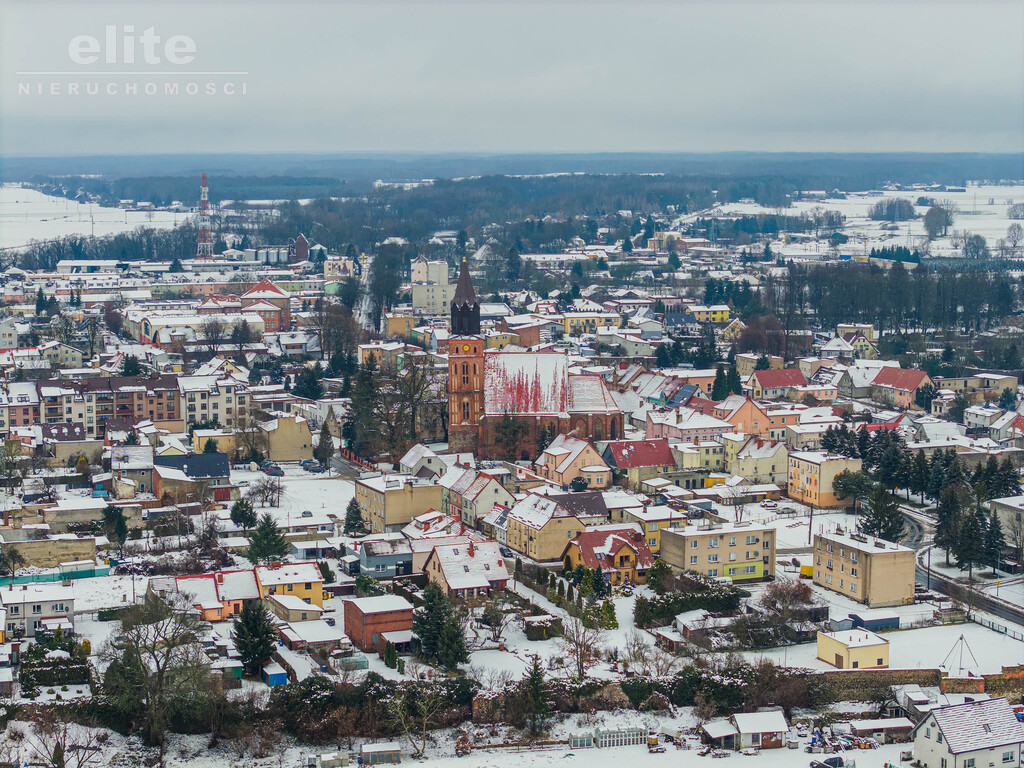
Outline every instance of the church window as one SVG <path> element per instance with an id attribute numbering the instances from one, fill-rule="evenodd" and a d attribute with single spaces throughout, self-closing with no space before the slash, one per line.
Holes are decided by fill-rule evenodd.
<path id="1" fill-rule="evenodd" d="M 463 420 L 468 422 L 469 418 L 470 405 L 468 401 L 464 401 L 462 404 Z"/>

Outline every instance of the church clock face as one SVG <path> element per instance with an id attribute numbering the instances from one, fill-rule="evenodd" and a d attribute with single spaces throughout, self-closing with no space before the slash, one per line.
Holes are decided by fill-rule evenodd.
<path id="1" fill-rule="evenodd" d="M 464 345 L 463 350 L 467 352 L 471 349 L 470 348 L 468 345 Z"/>

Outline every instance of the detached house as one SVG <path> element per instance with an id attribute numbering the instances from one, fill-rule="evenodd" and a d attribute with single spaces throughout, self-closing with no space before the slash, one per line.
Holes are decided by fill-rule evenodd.
<path id="1" fill-rule="evenodd" d="M 994 765 L 1015 768 L 1021 765 L 1021 753 L 1024 746 L 1024 727 L 1005 698 L 995 698 L 933 709 L 919 722 L 912 732 L 914 739 L 914 755 L 916 762 L 925 768 L 987 768 Z"/>
<path id="2" fill-rule="evenodd" d="M 436 583 L 447 595 L 467 599 L 483 597 L 505 589 L 509 576 L 507 566 L 496 541 L 471 542 L 467 544 L 453 544 L 436 546 L 428 557 L 423 569 L 430 581 Z"/>
<path id="3" fill-rule="evenodd" d="M 611 481 L 611 470 L 590 442 L 560 434 L 552 442 L 542 453 L 536 463 L 538 473 L 545 478 L 567 489 L 575 479 L 581 477 L 585 479 L 588 488 L 597 489 L 607 488 Z"/>
<path id="4" fill-rule="evenodd" d="M 566 542 L 582 532 L 585 526 L 560 500 L 539 495 L 531 494 L 511 508 L 506 517 L 506 541 L 509 548 L 534 560 L 541 561 L 553 561 L 561 557 Z"/>
<path id="5" fill-rule="evenodd" d="M 646 583 L 647 571 L 654 563 L 654 557 L 649 548 L 639 525 L 634 524 L 600 526 L 583 532 L 567 544 L 561 556 L 566 568 L 573 569 L 581 564 L 587 568 L 600 570 L 608 583 L 612 585 L 627 583 L 641 584 Z"/>
<path id="6" fill-rule="evenodd" d="M 670 472 L 675 469 L 675 460 L 666 437 L 648 440 L 623 440 L 609 442 L 605 448 L 603 457 L 608 466 L 625 472 L 629 487 L 635 490 L 645 480 Z"/>
<path id="7" fill-rule="evenodd" d="M 754 371 L 745 385 L 754 399 L 785 399 L 790 388 L 807 385 L 807 381 L 799 368 Z"/>
<path id="8" fill-rule="evenodd" d="M 926 384 L 932 384 L 932 380 L 926 372 L 918 370 L 892 367 L 886 367 L 880 369 L 871 383 L 871 399 L 876 403 L 908 410 L 915 407 L 915 400 L 918 389 Z"/>

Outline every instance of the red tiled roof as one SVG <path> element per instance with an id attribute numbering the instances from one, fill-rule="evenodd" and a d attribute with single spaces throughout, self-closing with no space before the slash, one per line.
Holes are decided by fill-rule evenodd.
<path id="1" fill-rule="evenodd" d="M 872 385 L 885 386 L 895 389 L 911 391 L 919 387 L 928 377 L 926 372 L 919 370 L 894 367 L 882 367 L 872 382 Z"/>
<path id="2" fill-rule="evenodd" d="M 667 438 L 662 438 L 646 440 L 627 440 L 611 442 L 607 445 L 615 466 L 623 469 L 654 466 L 669 466 L 674 464 L 674 460 Z"/>
<path id="3" fill-rule="evenodd" d="M 568 544 L 566 549 L 574 545 L 579 548 L 583 562 L 587 568 L 600 568 L 603 572 L 616 570 L 615 564 L 618 553 L 626 545 L 636 553 L 635 567 L 642 570 L 652 567 L 654 558 L 647 545 L 643 535 L 631 526 L 624 526 L 619 529 L 597 529 L 581 533 Z M 599 559 L 598 554 L 603 555 Z"/>
<path id="4" fill-rule="evenodd" d="M 685 404 L 686 406 L 698 411 L 705 415 L 713 415 L 714 408 L 719 404 L 714 401 L 694 395 L 688 399 Z"/>
<path id="5" fill-rule="evenodd" d="M 786 387 L 804 386 L 807 382 L 803 374 L 798 368 L 784 369 L 776 369 L 755 371 L 754 375 L 759 383 L 762 389 L 774 389 Z"/>

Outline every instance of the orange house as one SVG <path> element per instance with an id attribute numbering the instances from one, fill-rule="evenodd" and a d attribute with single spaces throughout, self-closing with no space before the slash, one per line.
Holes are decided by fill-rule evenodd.
<path id="1" fill-rule="evenodd" d="M 219 571 L 215 573 L 176 577 L 174 581 L 177 592 L 187 599 L 189 603 L 199 610 L 202 620 L 211 622 L 224 621 L 232 618 L 240 612 L 244 601 L 260 598 L 255 575 L 252 569 L 241 570 Z"/>
<path id="2" fill-rule="evenodd" d="M 733 425 L 735 431 L 764 437 L 768 436 L 772 425 L 772 421 L 767 412 L 750 398 L 739 395 L 731 395 L 724 400 L 714 405 L 710 415 L 727 422 Z"/>
<path id="3" fill-rule="evenodd" d="M 536 463 L 538 473 L 547 479 L 564 487 L 569 486 L 576 478 L 581 477 L 586 479 L 588 489 L 602 489 L 610 487 L 612 471 L 593 445 L 587 441 L 560 434 L 543 452 Z"/>

